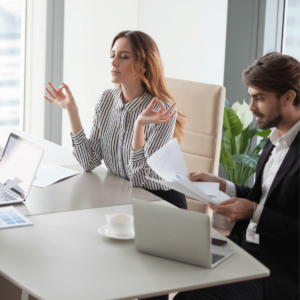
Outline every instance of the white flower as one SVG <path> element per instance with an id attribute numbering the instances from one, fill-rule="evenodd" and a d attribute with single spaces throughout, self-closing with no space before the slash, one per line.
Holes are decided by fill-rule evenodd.
<path id="1" fill-rule="evenodd" d="M 236 103 L 233 104 L 232 107 L 231 107 L 235 114 L 237 114 L 237 112 L 242 106 L 237 100 Z"/>
<path id="2" fill-rule="evenodd" d="M 252 123 L 253 119 L 253 115 L 251 111 L 250 112 L 250 107 L 245 101 L 245 99 L 244 98 L 242 106 L 241 104 L 237 102 L 232 105 L 232 109 L 239 118 L 241 122 L 243 125 L 243 130 L 245 129 Z"/>

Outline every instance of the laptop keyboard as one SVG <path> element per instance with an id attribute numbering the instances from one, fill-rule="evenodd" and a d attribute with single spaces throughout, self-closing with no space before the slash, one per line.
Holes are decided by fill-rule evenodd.
<path id="1" fill-rule="evenodd" d="M 17 197 L 7 192 L 2 193 L 4 194 L 0 194 L 0 202 L 4 202 L 13 200 L 17 200 Z M 0 184 L 0 188 L 4 187 L 2 186 L 4 185 Z"/>
<path id="2" fill-rule="evenodd" d="M 14 196 L 6 192 L 0 195 L 0 202 L 11 201 L 11 200 L 15 200 L 18 199 Z"/>
<path id="3" fill-rule="evenodd" d="M 212 264 L 214 264 L 223 258 L 225 257 L 222 255 L 217 254 L 213 253 L 211 254 L 212 256 Z"/>

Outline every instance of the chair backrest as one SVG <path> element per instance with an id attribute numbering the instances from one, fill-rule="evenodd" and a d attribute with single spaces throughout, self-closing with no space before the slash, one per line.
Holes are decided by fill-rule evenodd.
<path id="1" fill-rule="evenodd" d="M 222 133 L 223 114 L 225 99 L 225 88 L 221 86 L 188 81 L 168 78 L 166 78 L 167 86 L 175 99 L 177 110 L 188 117 L 188 123 L 185 127 L 183 140 L 180 146 L 189 172 L 194 171 L 203 171 L 212 173 L 217 176 L 218 173 Z"/>
<path id="2" fill-rule="evenodd" d="M 169 90 L 175 99 L 177 109 L 183 114 L 188 117 L 188 124 L 185 125 L 183 142 L 180 145 L 186 165 L 189 172 L 196 171 L 202 171 L 212 173 L 217 176 L 218 174 L 223 122 L 223 115 L 225 99 L 225 88 L 221 86 L 175 79 L 166 78 L 166 83 Z"/>

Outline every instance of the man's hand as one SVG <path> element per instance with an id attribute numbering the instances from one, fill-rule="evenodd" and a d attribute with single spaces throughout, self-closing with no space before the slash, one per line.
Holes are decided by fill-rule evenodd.
<path id="1" fill-rule="evenodd" d="M 189 173 L 191 182 L 192 181 L 209 182 L 215 182 L 220 184 L 219 189 L 221 191 L 225 193 L 226 189 L 226 180 L 222 178 L 220 178 L 212 174 L 205 172 L 192 172 L 190 173 Z"/>
<path id="2" fill-rule="evenodd" d="M 246 199 L 238 198 L 234 197 L 219 204 L 219 206 L 208 202 L 208 206 L 216 213 L 224 216 L 227 217 L 227 218 L 229 222 L 233 222 L 242 220 L 247 219 L 251 219 L 253 215 L 254 211 L 254 206 L 253 202 Z M 255 209 L 257 205 L 257 203 L 256 202 L 255 205 Z"/>

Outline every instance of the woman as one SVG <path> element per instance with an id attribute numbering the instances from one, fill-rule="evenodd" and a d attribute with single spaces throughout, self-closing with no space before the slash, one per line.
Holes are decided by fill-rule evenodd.
<path id="1" fill-rule="evenodd" d="M 173 97 L 168 91 L 165 84 L 162 63 L 157 46 L 151 37 L 141 31 L 122 31 L 114 38 L 111 47 L 111 70 L 112 82 L 117 84 L 117 88 L 105 90 L 96 106 L 93 127 L 89 139 L 87 139 L 81 124 L 76 103 L 68 86 L 64 83 L 57 89 L 49 82 L 52 92 L 46 88 L 50 98 L 44 96 L 48 102 L 63 108 L 67 110 L 71 122 L 72 140 L 74 148 L 73 153 L 85 171 L 90 171 L 100 164 L 103 159 L 108 169 L 114 173 L 130 181 L 131 185 L 135 187 L 141 187 L 181 208 L 187 208 L 186 200 L 184 195 L 147 179 L 148 178 L 161 179 L 147 164 L 146 159 L 174 137 L 180 141 L 183 135 L 184 116 L 176 111 Z"/>

